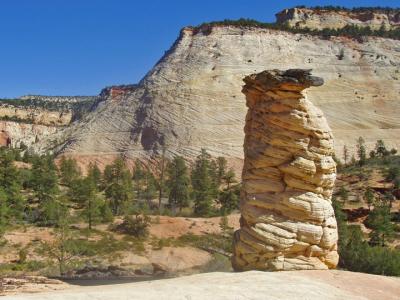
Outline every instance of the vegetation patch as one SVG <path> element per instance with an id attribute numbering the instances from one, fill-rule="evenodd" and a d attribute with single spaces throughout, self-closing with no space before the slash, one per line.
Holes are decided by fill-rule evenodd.
<path id="1" fill-rule="evenodd" d="M 242 19 L 234 20 L 226 19 L 222 21 L 217 21 L 205 23 L 202 24 L 193 28 L 195 34 L 200 33 L 207 35 L 211 33 L 214 26 L 231 26 L 243 28 L 260 28 L 284 31 L 293 33 L 306 34 L 323 38 L 328 39 L 333 36 L 343 36 L 356 39 L 361 41 L 360 38 L 367 36 L 388 38 L 398 40 L 400 39 L 400 28 L 386 30 L 384 26 L 377 30 L 373 30 L 369 26 L 363 27 L 352 25 L 347 25 L 343 28 L 335 29 L 326 28 L 322 29 L 296 28 L 290 26 L 286 24 L 268 23 L 258 21 L 253 19 L 241 18 Z"/>

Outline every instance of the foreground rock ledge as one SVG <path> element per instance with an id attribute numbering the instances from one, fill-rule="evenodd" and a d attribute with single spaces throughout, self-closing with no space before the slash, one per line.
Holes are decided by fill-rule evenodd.
<path id="1" fill-rule="evenodd" d="M 302 270 L 335 268 L 338 262 L 337 245 L 337 226 L 331 202 L 331 197 L 336 175 L 336 165 L 332 157 L 334 152 L 332 133 L 321 111 L 307 100 L 303 90 L 312 86 L 321 86 L 324 80 L 310 75 L 310 70 L 292 69 L 285 71 L 273 70 L 247 76 L 244 80 L 245 84 L 242 91 L 246 96 L 246 103 L 249 109 L 246 117 L 244 149 L 245 158 L 242 176 L 243 181 L 241 199 L 241 228 L 234 235 L 234 252 L 232 263 L 235 270 Z"/>
<path id="2" fill-rule="evenodd" d="M 171 279 L 123 284 L 86 287 L 74 286 L 62 291 L 49 292 L 30 295 L 25 294 L 6 297 L 0 299 L 26 300 L 30 299 L 45 300 L 120 300 L 141 299 L 146 300 L 173 299 L 196 300 L 211 299 L 215 300 L 224 299 L 234 300 L 248 299 L 291 300 L 295 299 L 322 300 L 344 299 L 349 300 L 363 300 L 367 299 L 374 300 L 397 300 L 400 293 L 400 279 L 367 274 L 333 270 L 331 271 L 306 271 L 284 272 L 265 272 L 253 271 L 242 273 L 207 273 Z"/>

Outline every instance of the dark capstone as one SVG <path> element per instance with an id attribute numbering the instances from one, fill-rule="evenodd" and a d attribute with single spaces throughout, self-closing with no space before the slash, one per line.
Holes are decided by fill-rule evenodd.
<path id="1" fill-rule="evenodd" d="M 289 69 L 285 71 L 275 69 L 273 70 L 268 70 L 255 74 L 250 75 L 244 78 L 245 85 L 244 89 L 251 87 L 249 86 L 258 87 L 256 86 L 262 87 L 263 90 L 269 90 L 273 89 L 278 88 L 284 84 L 290 84 L 304 89 L 313 86 L 320 86 L 324 84 L 324 82 L 322 78 L 311 75 L 311 69 Z"/>
<path id="2" fill-rule="evenodd" d="M 320 86 L 324 84 L 324 80 L 320 77 L 312 76 L 311 73 L 312 69 L 287 69 L 283 74 L 283 76 L 293 77 L 297 79 L 300 83 L 306 84 L 312 86 Z"/>

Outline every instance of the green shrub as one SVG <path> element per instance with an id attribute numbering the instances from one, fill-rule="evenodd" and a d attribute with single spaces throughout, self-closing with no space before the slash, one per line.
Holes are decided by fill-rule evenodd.
<path id="1" fill-rule="evenodd" d="M 338 226 L 339 236 L 338 246 L 339 256 L 339 266 L 348 270 L 352 271 L 383 275 L 396 276 L 400 276 L 400 251 L 395 249 L 391 249 L 387 247 L 377 246 L 371 246 L 365 239 L 360 227 L 356 225 L 350 226 L 346 224 L 346 217 L 342 210 L 341 204 L 337 201 L 333 201 Z"/>
<path id="2" fill-rule="evenodd" d="M 27 258 L 28 252 L 27 248 L 23 248 L 19 250 L 18 254 L 19 260 L 18 258 L 18 263 L 22 263 L 21 264 L 26 262 Z"/>
<path id="3" fill-rule="evenodd" d="M 216 21 L 202 24 L 193 28 L 195 34 L 200 33 L 207 35 L 211 33 L 214 26 L 228 26 L 258 28 L 262 28 L 269 29 L 286 31 L 294 33 L 308 34 L 325 38 L 329 38 L 332 36 L 345 36 L 357 39 L 364 36 L 375 36 L 400 40 L 400 28 L 398 28 L 387 30 L 383 27 L 378 30 L 373 30 L 369 27 L 360 27 L 356 25 L 347 25 L 343 28 L 335 29 L 325 28 L 321 30 L 320 29 L 298 28 L 291 27 L 286 24 L 268 23 L 261 22 L 251 19 L 241 18 L 237 20 L 232 20 L 226 19 L 222 21 Z"/>
<path id="4" fill-rule="evenodd" d="M 131 235 L 138 238 L 147 237 L 149 233 L 149 228 L 151 220 L 150 216 L 144 215 L 138 215 L 140 214 L 133 216 L 125 216 L 123 222 L 115 227 L 114 230 L 123 233 L 130 235 Z"/>

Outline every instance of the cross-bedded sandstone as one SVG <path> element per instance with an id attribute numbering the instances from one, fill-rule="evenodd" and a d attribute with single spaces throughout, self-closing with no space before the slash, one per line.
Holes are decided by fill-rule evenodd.
<path id="1" fill-rule="evenodd" d="M 265 270 L 322 269 L 334 268 L 338 263 L 337 244 L 337 230 L 336 221 L 331 203 L 331 197 L 336 175 L 336 165 L 332 157 L 334 151 L 332 133 L 321 111 L 314 106 L 303 94 L 303 90 L 311 86 L 321 86 L 324 80 L 310 75 L 310 70 L 293 69 L 285 71 L 273 70 L 247 76 L 244 80 L 243 92 L 246 96 L 248 111 L 246 118 L 244 147 L 245 159 L 242 177 L 243 181 L 241 200 L 241 229 L 235 232 L 233 266 L 235 270 L 248 270 L 252 269 Z"/>

